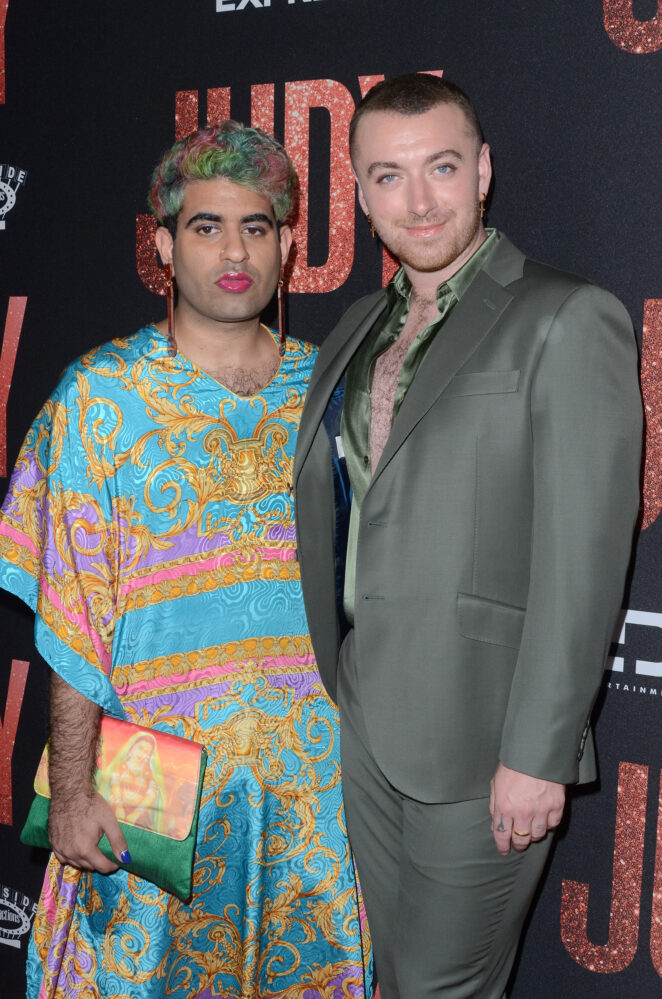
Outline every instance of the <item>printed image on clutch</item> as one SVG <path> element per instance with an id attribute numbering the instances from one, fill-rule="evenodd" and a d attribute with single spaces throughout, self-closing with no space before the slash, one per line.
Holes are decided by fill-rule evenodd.
<path id="1" fill-rule="evenodd" d="M 111 804 L 119 821 L 180 840 L 189 833 L 198 795 L 200 756 L 200 745 L 159 730 L 150 730 L 104 715 L 101 731 L 100 750 L 95 781 L 98 792 Z M 50 798 L 48 776 L 48 746 L 42 755 L 35 779 L 35 793 Z"/>

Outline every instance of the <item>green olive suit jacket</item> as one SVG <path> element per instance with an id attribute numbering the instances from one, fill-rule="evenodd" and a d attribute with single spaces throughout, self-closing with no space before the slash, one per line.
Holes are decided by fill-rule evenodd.
<path id="1" fill-rule="evenodd" d="M 518 771 L 564 783 L 594 779 L 595 763 L 588 722 L 620 606 L 638 507 L 642 412 L 638 386 L 636 345 L 630 320 L 619 300 L 584 280 L 529 260 L 504 237 L 434 340 L 406 396 L 361 507 L 358 543 L 354 632 L 342 651 L 355 657 L 359 696 L 374 757 L 393 786 L 421 801 L 455 801 L 486 795 L 498 760 Z M 294 471 L 298 546 L 306 610 L 321 676 L 333 698 L 343 635 L 336 583 L 337 512 L 335 507 L 329 434 L 322 423 L 326 407 L 357 347 L 387 306 L 383 291 L 354 303 L 324 343 L 313 374 L 301 424 Z"/>

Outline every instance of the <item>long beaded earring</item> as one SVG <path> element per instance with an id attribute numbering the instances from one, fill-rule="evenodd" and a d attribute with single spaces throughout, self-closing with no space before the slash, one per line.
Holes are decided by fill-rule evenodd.
<path id="1" fill-rule="evenodd" d="M 165 263 L 164 268 L 166 289 L 167 309 L 168 332 L 167 336 L 168 340 L 168 356 L 175 357 L 177 353 L 177 346 L 175 336 L 174 301 L 175 297 L 175 283 L 171 263 Z"/>
<path id="2" fill-rule="evenodd" d="M 286 345 L 286 335 L 284 317 L 284 298 L 285 290 L 284 279 L 280 277 L 277 287 L 277 303 L 278 313 L 279 335 L 279 350 L 280 356 L 284 356 Z"/>

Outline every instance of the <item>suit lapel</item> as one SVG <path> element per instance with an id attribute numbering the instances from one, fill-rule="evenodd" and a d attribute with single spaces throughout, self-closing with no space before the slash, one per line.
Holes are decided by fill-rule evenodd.
<path id="1" fill-rule="evenodd" d="M 333 391 L 358 347 L 386 306 L 386 295 L 381 291 L 358 302 L 350 309 L 324 343 L 315 366 L 308 389 L 301 420 L 294 464 L 294 478 L 295 482 L 311 446 Z"/>
<path id="2" fill-rule="evenodd" d="M 415 391 L 408 392 L 397 416 L 374 476 L 374 481 L 421 419 L 494 326 L 514 296 L 504 287 L 522 277 L 525 256 L 502 233 L 496 248 L 436 337 L 416 376 Z M 312 375 L 302 416 L 294 465 L 294 482 L 309 451 L 333 390 L 360 344 L 386 305 L 386 296 L 382 291 L 361 300 L 351 307 L 323 345 Z"/>
<path id="3" fill-rule="evenodd" d="M 435 338 L 415 378 L 415 384 L 407 394 L 395 420 L 372 481 L 375 481 L 416 425 L 444 391 L 453 377 L 464 365 L 492 329 L 512 300 L 514 296 L 482 269 L 478 274 Z"/>

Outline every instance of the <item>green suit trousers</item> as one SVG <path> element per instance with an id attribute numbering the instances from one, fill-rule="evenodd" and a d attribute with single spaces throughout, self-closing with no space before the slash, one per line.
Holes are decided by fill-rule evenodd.
<path id="1" fill-rule="evenodd" d="M 382 999 L 502 999 L 516 953 L 522 927 L 550 850 L 552 835 L 521 853 L 499 854 L 492 836 L 488 797 L 449 803 L 423 803 L 401 793 L 384 777 L 371 752 L 356 684 L 352 633 L 348 635 L 341 654 L 338 694 L 341 723 L 341 750 L 346 817 L 373 937 L 376 967 Z"/>

